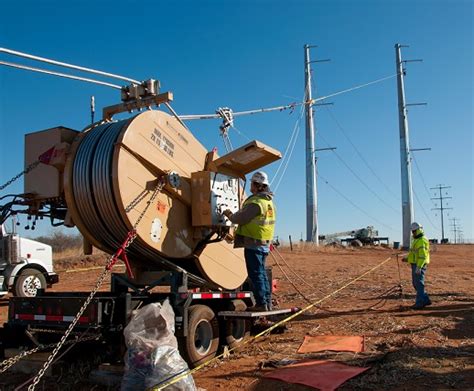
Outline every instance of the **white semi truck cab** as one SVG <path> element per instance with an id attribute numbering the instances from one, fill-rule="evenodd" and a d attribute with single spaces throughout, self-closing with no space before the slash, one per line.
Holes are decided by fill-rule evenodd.
<path id="1" fill-rule="evenodd" d="M 44 289 L 59 281 L 58 275 L 53 271 L 52 250 L 51 246 L 29 239 L 20 237 L 17 233 L 7 233 L 3 224 L 0 228 L 0 297 L 5 296 L 10 290 L 15 296 L 26 297 L 33 297 L 37 295 L 39 289 Z"/>

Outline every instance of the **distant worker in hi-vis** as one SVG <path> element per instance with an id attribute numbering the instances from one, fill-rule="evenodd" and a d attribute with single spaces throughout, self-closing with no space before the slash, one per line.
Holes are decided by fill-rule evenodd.
<path id="1" fill-rule="evenodd" d="M 428 295 L 425 291 L 425 276 L 428 265 L 430 261 L 430 253 L 429 242 L 425 235 L 424 236 L 423 227 L 418 223 L 414 221 L 411 225 L 411 229 L 413 238 L 408 256 L 403 258 L 402 260 L 411 264 L 412 272 L 412 282 L 416 292 L 416 298 L 415 305 L 411 308 L 416 309 L 421 309 L 426 306 L 431 305 L 431 301 Z"/>
<path id="2" fill-rule="evenodd" d="M 252 175 L 250 190 L 252 195 L 245 200 L 241 209 L 233 214 L 230 210 L 225 210 L 223 213 L 231 222 L 238 225 L 235 235 L 234 242 L 234 247 L 243 247 L 248 274 L 253 286 L 253 291 L 256 301 L 255 307 L 248 308 L 249 310 L 258 311 L 266 311 L 271 310 L 272 306 L 271 299 L 271 286 L 266 273 L 265 264 L 266 258 L 270 250 L 270 245 L 274 235 L 274 229 L 276 217 L 274 205 L 272 199 L 274 195 L 270 191 L 267 173 L 261 171 L 257 171 Z"/>

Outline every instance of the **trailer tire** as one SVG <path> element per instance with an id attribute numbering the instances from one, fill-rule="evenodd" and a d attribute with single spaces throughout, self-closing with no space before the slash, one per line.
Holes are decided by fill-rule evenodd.
<path id="1" fill-rule="evenodd" d="M 13 292 L 15 296 L 22 297 L 34 297 L 38 294 L 38 289 L 45 289 L 47 285 L 45 276 L 42 272 L 36 269 L 30 268 L 24 268 L 17 277 L 13 288 Z"/>
<path id="2" fill-rule="evenodd" d="M 215 357 L 219 346 L 219 325 L 215 314 L 212 309 L 204 305 L 194 305 L 189 307 L 188 314 L 188 332 L 186 337 L 179 338 L 179 343 L 180 351 L 184 358 L 192 368 L 197 366 Z"/>
<path id="3" fill-rule="evenodd" d="M 362 241 L 358 240 L 360 239 L 356 239 L 351 241 L 351 246 L 356 247 L 362 247 L 363 245 Z"/>
<path id="4" fill-rule="evenodd" d="M 248 320 L 242 319 L 234 319 L 230 318 L 225 321 L 224 328 L 225 344 L 229 346 L 231 349 L 235 348 L 241 344 L 245 339 L 249 337 L 250 333 L 250 329 Z M 230 306 L 229 310 L 234 311 L 245 311 L 247 307 L 244 301 L 240 300 L 233 300 Z"/>

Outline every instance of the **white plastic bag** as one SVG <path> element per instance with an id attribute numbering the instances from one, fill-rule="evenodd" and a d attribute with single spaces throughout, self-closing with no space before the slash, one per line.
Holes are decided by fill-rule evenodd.
<path id="1" fill-rule="evenodd" d="M 125 358 L 125 371 L 121 386 L 121 391 L 135 391 L 144 390 L 165 382 L 180 374 L 185 372 L 189 369 L 187 364 L 180 355 L 177 348 L 177 341 L 174 335 L 174 312 L 167 298 L 163 303 L 153 303 L 145 306 L 136 312 L 125 329 L 124 334 L 127 351 Z M 195 391 L 196 389 L 192 376 L 188 375 L 164 389 L 180 391 Z"/>

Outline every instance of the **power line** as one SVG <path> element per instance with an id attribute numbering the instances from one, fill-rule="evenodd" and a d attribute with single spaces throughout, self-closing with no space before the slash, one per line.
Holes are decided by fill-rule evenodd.
<path id="1" fill-rule="evenodd" d="M 424 208 L 418 196 L 414 190 L 413 188 L 413 193 L 419 205 L 422 209 L 423 213 L 432 227 L 436 229 L 438 231 L 440 231 L 440 227 L 438 226 L 433 222 Z M 426 184 L 414 154 L 410 155 L 415 163 L 415 166 L 424 186 L 425 190 L 427 193 L 430 199 L 431 195 Z"/>
<path id="2" fill-rule="evenodd" d="M 371 219 L 381 225 L 393 232 L 400 233 L 400 231 L 398 231 L 387 225 L 381 221 L 374 217 L 368 213 L 363 209 L 354 203 L 351 199 L 346 196 L 332 185 L 318 172 L 318 176 L 330 187 L 339 195 L 343 198 L 354 207 Z"/>
<path id="3" fill-rule="evenodd" d="M 271 185 L 274 183 L 278 175 L 286 157 L 287 157 L 288 152 L 290 149 L 293 150 L 297 137 L 298 137 L 300 128 L 299 127 L 299 122 L 300 122 L 304 112 L 304 106 L 300 106 L 300 113 L 296 121 L 295 122 L 290 138 L 288 142 L 281 161 L 270 184 Z M 307 91 L 307 85 L 304 90 Z M 303 100 L 306 95 L 306 92 L 303 98 Z M 279 184 L 280 180 L 278 183 L 278 187 L 280 185 Z M 296 137 L 294 140 L 295 135 L 296 133 Z"/>
<path id="4" fill-rule="evenodd" d="M 300 115 L 295 122 L 293 129 L 288 142 L 284 151 L 283 156 L 274 175 L 273 179 L 270 184 L 271 186 L 276 181 L 279 173 L 288 155 L 288 153 L 293 144 L 293 140 L 295 136 L 299 130 L 299 122 L 301 118 L 302 113 L 301 109 L 300 114 Z"/>
<path id="5" fill-rule="evenodd" d="M 297 126 L 297 130 L 288 158 L 287 158 L 282 172 L 278 181 L 275 186 L 274 191 L 275 191 L 278 189 L 281 182 L 285 174 L 292 156 L 296 142 L 297 139 L 299 134 L 300 128 L 299 123 Z"/>
<path id="6" fill-rule="evenodd" d="M 292 141 L 292 145 L 288 156 L 286 160 L 285 165 L 278 181 L 275 187 L 274 191 L 276 191 L 278 188 L 285 174 L 293 153 L 299 133 L 300 129 L 300 122 L 303 115 L 304 111 L 302 108 L 300 114 L 295 124 L 295 128 L 296 132 L 294 137 Z M 291 139 L 290 142 L 291 144 Z"/>
<path id="7" fill-rule="evenodd" d="M 342 163 L 367 190 L 372 194 L 381 202 L 386 206 L 399 215 L 399 211 L 398 211 L 377 194 L 374 190 L 370 188 L 364 180 L 354 171 L 350 165 L 345 162 L 342 158 L 336 151 L 331 149 L 331 150 Z M 327 145 L 329 145 L 325 138 L 320 134 L 319 135 Z"/>
<path id="8" fill-rule="evenodd" d="M 413 193 L 418 203 L 421 208 L 423 213 L 430 224 L 430 225 L 438 231 L 440 230 L 438 226 L 435 225 L 427 213 L 420 200 L 418 197 L 417 193 L 413 189 Z"/>
<path id="9" fill-rule="evenodd" d="M 415 166 L 419 175 L 421 179 L 425 189 L 430 199 L 431 195 L 430 191 L 429 191 L 423 176 L 416 159 L 415 156 L 415 154 L 412 154 L 410 155 L 415 163 Z"/>
<path id="10" fill-rule="evenodd" d="M 393 192 L 377 174 L 373 168 L 370 165 L 356 146 L 349 137 L 340 123 L 337 119 L 334 114 L 330 108 L 326 106 L 326 109 L 335 123 L 337 127 L 348 141 L 356 152 L 359 157 L 374 176 L 385 188 L 397 201 L 400 201 L 399 197 L 396 196 Z"/>
<path id="11" fill-rule="evenodd" d="M 325 96 L 310 100 L 281 106 L 267 108 L 263 108 L 232 113 L 234 116 L 249 115 L 266 112 L 281 111 L 293 109 L 297 106 L 304 105 L 312 105 L 319 101 L 335 96 L 349 92 L 375 84 L 392 78 L 398 75 L 394 74 L 336 92 Z M 84 67 L 71 64 L 50 59 L 21 52 L 5 48 L 0 48 L 0 52 L 29 59 L 72 69 L 127 81 L 133 84 L 140 85 L 139 81 L 123 76 Z M 0 62 L 0 65 L 8 66 L 57 76 L 99 84 L 115 88 L 121 89 L 121 87 L 116 85 L 95 80 L 61 73 L 33 67 L 28 67 L 23 65 L 5 62 Z M 218 114 L 205 114 L 201 115 L 184 115 L 180 116 L 180 120 L 207 119 L 217 119 L 222 117 Z"/>
<path id="12" fill-rule="evenodd" d="M 377 83 L 393 78 L 397 76 L 397 74 L 388 76 L 366 83 L 359 85 L 346 89 L 324 96 L 307 101 L 291 103 L 286 105 L 267 108 L 263 108 L 244 111 L 238 112 L 233 113 L 234 117 L 239 116 L 247 115 L 251 115 L 259 113 L 271 112 L 276 111 L 282 111 L 290 109 L 293 109 L 298 106 L 305 105 L 312 105 L 317 102 L 322 101 L 331 97 L 335 96 L 356 90 Z M 182 115 L 179 117 L 183 120 L 192 120 L 213 119 L 217 119 L 222 118 L 217 114 L 201 114 L 199 115 Z"/>
<path id="13" fill-rule="evenodd" d="M 231 126 L 232 130 L 233 129 L 242 137 L 248 141 L 252 141 L 251 140 L 245 133 L 240 130 L 233 124 Z"/>

